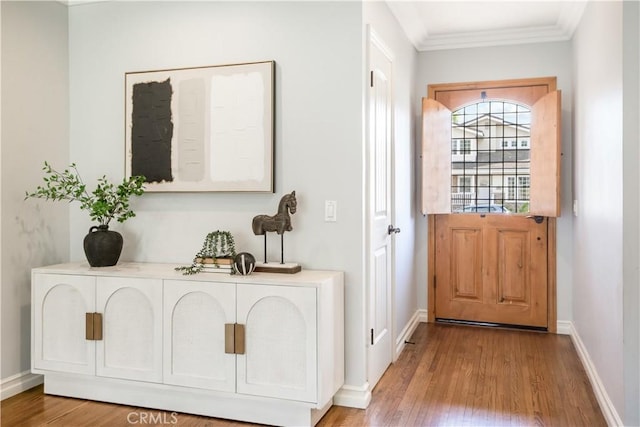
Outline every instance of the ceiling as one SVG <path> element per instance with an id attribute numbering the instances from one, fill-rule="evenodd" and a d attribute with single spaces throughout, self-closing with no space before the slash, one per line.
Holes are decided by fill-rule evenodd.
<path id="1" fill-rule="evenodd" d="M 397 0 L 385 0 L 388 6 L 400 24 L 408 38 L 419 51 L 542 42 L 559 41 L 571 39 L 583 13 L 587 0 L 529 1 L 492 1 L 472 0 L 468 1 L 448 0 L 419 0 L 415 1 Z"/>

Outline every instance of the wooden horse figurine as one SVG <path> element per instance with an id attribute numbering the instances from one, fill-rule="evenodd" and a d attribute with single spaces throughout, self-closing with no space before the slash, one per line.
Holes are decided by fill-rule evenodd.
<path id="1" fill-rule="evenodd" d="M 267 246 L 266 248 L 267 239 L 266 232 L 275 232 L 281 236 L 281 264 L 284 264 L 283 249 L 283 236 L 286 231 L 292 231 L 290 215 L 296 213 L 297 205 L 295 190 L 281 198 L 278 208 L 278 212 L 274 216 L 264 215 L 258 215 L 253 218 L 252 224 L 252 228 L 255 235 L 265 235 L 264 241 L 265 263 L 267 263 Z"/>

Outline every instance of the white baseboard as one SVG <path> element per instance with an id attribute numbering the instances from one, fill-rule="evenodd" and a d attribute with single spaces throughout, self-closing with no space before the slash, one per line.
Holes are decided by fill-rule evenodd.
<path id="1" fill-rule="evenodd" d="M 337 392 L 333 398 L 334 405 L 362 409 L 366 409 L 370 404 L 372 395 L 369 383 L 367 382 L 360 386 L 355 386 L 345 385 Z"/>
<path id="2" fill-rule="evenodd" d="M 612 402 L 611 401 L 586 348 L 572 322 L 567 321 L 571 337 L 579 357 L 587 374 L 595 395 L 606 421 L 609 426 L 622 426 L 624 425 Z M 560 327 L 557 332 L 560 333 Z"/>
<path id="3" fill-rule="evenodd" d="M 421 322 L 426 322 L 426 310 L 417 310 L 409 321 L 405 326 L 398 336 L 395 344 L 395 350 L 393 360 L 395 362 L 404 349 L 407 341 L 411 338 L 417 327 Z"/>
<path id="4" fill-rule="evenodd" d="M 22 392 L 37 386 L 43 383 L 43 376 L 30 373 L 29 371 L 26 371 L 7 378 L 0 381 L 0 400 L 3 400 L 18 394 Z"/>
<path id="5" fill-rule="evenodd" d="M 557 322 L 556 334 L 565 335 L 572 335 L 573 326 L 571 321 L 559 320 Z"/>
<path id="6" fill-rule="evenodd" d="M 370 404 L 372 396 L 372 391 L 369 383 L 367 382 L 360 386 L 345 385 L 337 392 L 333 398 L 334 405 L 362 409 L 366 409 Z M 411 336 L 415 331 L 419 323 L 427 321 L 427 311 L 423 309 L 419 309 L 414 314 L 410 320 L 400 333 L 395 344 L 394 362 L 404 349 L 405 345 L 405 340 L 409 340 Z"/>

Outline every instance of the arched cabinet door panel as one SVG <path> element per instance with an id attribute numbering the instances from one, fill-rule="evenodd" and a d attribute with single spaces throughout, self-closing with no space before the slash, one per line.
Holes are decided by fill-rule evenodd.
<path id="1" fill-rule="evenodd" d="M 304 401 L 316 403 L 317 399 L 317 327 L 316 289 L 312 288 L 238 284 L 237 290 L 237 309 L 238 323 L 245 324 L 245 353 L 238 355 L 237 362 L 238 366 L 237 389 L 239 393 Z"/>
<path id="2" fill-rule="evenodd" d="M 96 374 L 99 376 L 155 382 L 162 382 L 162 280 L 152 279 L 105 277 L 97 277 L 97 285 L 96 306 L 103 315 L 103 339 L 96 342 Z"/>
<path id="3" fill-rule="evenodd" d="M 51 370 L 83 374 L 95 374 L 95 351 L 94 342 L 85 340 L 85 314 L 95 312 L 95 277 L 88 277 L 53 274 L 41 274 L 32 278 L 38 285 L 33 287 L 32 302 L 32 319 L 34 332 L 32 336 L 32 364 L 35 372 L 42 370 Z"/>
<path id="4" fill-rule="evenodd" d="M 164 383 L 222 391 L 235 392 L 236 355 L 225 353 L 225 324 L 235 324 L 235 284 L 186 281 L 180 280 L 166 280 L 164 284 L 164 329 L 165 333 L 164 346 Z"/>

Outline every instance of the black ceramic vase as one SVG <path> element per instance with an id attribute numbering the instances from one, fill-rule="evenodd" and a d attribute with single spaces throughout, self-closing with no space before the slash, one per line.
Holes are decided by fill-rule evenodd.
<path id="1" fill-rule="evenodd" d="M 117 265 L 123 246 L 123 239 L 121 234 L 115 231 L 109 230 L 107 225 L 102 225 L 98 226 L 92 226 L 84 239 L 84 252 L 91 267 L 104 267 Z"/>

